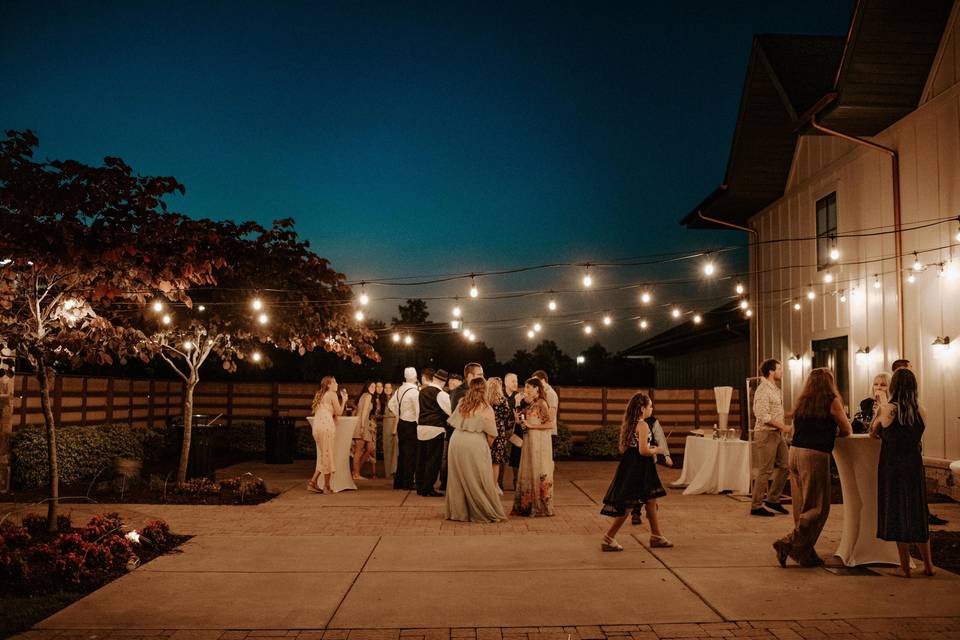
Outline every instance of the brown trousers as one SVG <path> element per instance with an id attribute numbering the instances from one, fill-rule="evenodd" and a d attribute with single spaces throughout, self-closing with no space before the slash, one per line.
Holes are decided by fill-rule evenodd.
<path id="1" fill-rule="evenodd" d="M 756 477 L 753 491 L 751 509 L 760 509 L 764 501 L 779 504 L 782 491 L 788 476 L 788 448 L 785 440 L 781 432 L 773 430 L 755 431 L 754 438 L 753 453 L 758 471 Z"/>
<path id="2" fill-rule="evenodd" d="M 831 491 L 830 464 L 830 454 L 806 448 L 791 447 L 789 451 L 789 464 L 793 512 L 795 524 L 794 530 L 781 540 L 791 545 L 790 555 L 801 564 L 811 564 L 820 563 L 814 548 L 829 515 Z"/>

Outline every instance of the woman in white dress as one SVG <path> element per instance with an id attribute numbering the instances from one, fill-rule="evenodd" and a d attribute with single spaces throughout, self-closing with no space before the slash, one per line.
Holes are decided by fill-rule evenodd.
<path id="1" fill-rule="evenodd" d="M 466 394 L 448 420 L 454 431 L 450 439 L 448 451 L 448 474 L 445 500 L 444 517 L 449 520 L 479 522 L 494 522 L 507 519 L 498 495 L 497 487 L 491 468 L 490 445 L 498 435 L 493 408 L 485 401 L 486 385 L 482 377 L 471 380 Z"/>
<path id="2" fill-rule="evenodd" d="M 316 444 L 317 456 L 315 471 L 307 486 L 308 490 L 315 493 L 333 493 L 330 484 L 331 474 L 335 471 L 334 454 L 334 446 L 336 426 L 334 418 L 343 414 L 346 398 L 346 390 L 342 389 L 338 398 L 338 384 L 333 376 L 325 376 L 321 381 L 319 389 L 315 395 L 312 405 L 313 414 L 312 427 L 312 434 Z M 324 486 L 321 490 L 317 482 L 322 473 L 324 480 Z"/>
<path id="3" fill-rule="evenodd" d="M 525 384 L 524 395 L 527 403 L 521 414 L 520 423 L 524 430 L 520 463 L 513 507 L 511 515 L 528 516 L 554 516 L 552 501 L 554 485 L 554 466 L 551 433 L 553 425 L 545 397 L 543 384 L 538 378 L 530 378 Z"/>

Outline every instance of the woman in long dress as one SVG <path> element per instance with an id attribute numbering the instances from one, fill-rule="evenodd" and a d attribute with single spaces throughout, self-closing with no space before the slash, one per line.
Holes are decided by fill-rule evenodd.
<path id="1" fill-rule="evenodd" d="M 313 414 L 312 427 L 312 434 L 316 444 L 317 456 L 315 471 L 307 486 L 308 490 L 315 493 L 333 493 L 330 483 L 332 473 L 336 470 L 334 461 L 335 417 L 342 415 L 346 398 L 346 390 L 341 390 L 338 398 L 338 384 L 333 376 L 325 376 L 321 381 L 319 389 L 315 395 L 312 405 Z M 321 490 L 317 482 L 322 473 L 325 487 Z"/>
<path id="2" fill-rule="evenodd" d="M 896 541 L 901 565 L 896 574 L 907 578 L 911 578 L 910 551 L 911 544 L 917 545 L 924 564 L 923 575 L 934 576 L 929 534 L 928 510 L 923 462 L 921 450 L 921 441 L 925 426 L 925 410 L 919 405 L 917 380 L 911 369 L 901 368 L 894 372 L 890 385 L 890 400 L 879 407 L 878 416 L 871 426 L 871 433 L 882 440 L 878 472 L 878 516 L 877 537 L 883 540 Z"/>
<path id="3" fill-rule="evenodd" d="M 455 521 L 494 522 L 507 519 L 499 499 L 494 477 L 491 473 L 491 463 L 490 446 L 498 434 L 493 410 L 485 400 L 486 385 L 482 377 L 470 381 L 467 393 L 447 421 L 454 429 L 448 447 L 448 477 L 445 497 L 444 518 Z"/>
<path id="4" fill-rule="evenodd" d="M 357 403 L 357 412 L 358 422 L 353 435 L 353 453 L 352 474 L 353 480 L 366 479 L 361 476 L 361 469 L 365 461 L 375 452 L 376 442 L 376 422 L 375 413 L 376 385 L 372 381 L 365 384 L 361 395 Z"/>
<path id="5" fill-rule="evenodd" d="M 525 382 L 524 395 L 528 403 L 521 415 L 520 424 L 524 428 L 524 432 L 520 463 L 513 507 L 511 515 L 528 516 L 553 516 L 554 463 L 553 458 L 551 432 L 553 425 L 545 398 L 543 382 L 536 378 L 531 378 Z"/>
<path id="6" fill-rule="evenodd" d="M 500 472 L 501 466 L 509 462 L 509 453 L 507 447 L 507 438 L 513 433 L 516 422 L 516 418 L 503 391 L 503 383 L 499 377 L 492 377 L 487 380 L 486 387 L 486 401 L 493 408 L 498 436 L 491 445 L 492 470 L 497 486 L 498 495 L 502 495 L 502 489 L 499 485 Z"/>

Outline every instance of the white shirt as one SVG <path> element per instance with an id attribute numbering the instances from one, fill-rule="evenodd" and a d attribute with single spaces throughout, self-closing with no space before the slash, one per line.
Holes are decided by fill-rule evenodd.
<path id="1" fill-rule="evenodd" d="M 431 440 L 436 437 L 443 435 L 445 431 L 444 427 L 439 427 L 427 425 L 422 425 L 418 424 L 417 429 L 417 434 L 418 440 Z M 441 390 L 437 397 L 437 401 L 441 409 L 449 416 L 451 413 L 451 404 L 449 394 L 445 391 Z M 434 386 L 440 388 L 437 384 L 431 383 L 430 386 Z"/>
<path id="2" fill-rule="evenodd" d="M 776 431 L 776 428 L 767 423 L 775 421 L 784 424 L 784 411 L 780 387 L 765 377 L 760 383 L 754 394 L 753 407 L 754 414 L 756 418 L 755 431 Z"/>
<path id="3" fill-rule="evenodd" d="M 417 422 L 419 415 L 419 391 L 416 383 L 404 382 L 394 393 L 388 402 L 388 409 L 401 420 L 408 422 Z M 402 397 L 402 404 L 400 401 Z"/>
<path id="4" fill-rule="evenodd" d="M 559 397 L 556 391 L 549 384 L 545 384 L 545 399 L 547 403 L 548 409 L 554 409 L 551 413 L 551 417 L 553 420 L 553 427 L 550 435 L 558 436 L 558 419 Z"/>

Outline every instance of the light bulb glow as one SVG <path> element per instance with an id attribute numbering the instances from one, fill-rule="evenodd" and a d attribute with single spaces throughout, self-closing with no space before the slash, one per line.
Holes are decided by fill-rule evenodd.
<path id="1" fill-rule="evenodd" d="M 612 324 L 612 320 L 611 316 L 607 315 L 605 315 L 602 320 L 604 325 L 606 326 L 610 326 Z"/>
<path id="2" fill-rule="evenodd" d="M 747 309 L 745 312 L 746 317 L 752 317 L 753 313 L 753 310 L 751 309 Z"/>
<path id="3" fill-rule="evenodd" d="M 551 311 L 556 311 L 557 307 L 557 304 L 555 300 L 551 299 L 548 303 L 548 309 Z"/>
<path id="4" fill-rule="evenodd" d="M 917 252 L 914 252 L 914 261 L 912 267 L 913 271 L 923 271 L 923 266 L 918 257 Z"/>
<path id="5" fill-rule="evenodd" d="M 403 339 L 404 344 L 408 346 L 413 344 L 413 337 L 410 335 L 406 335 Z"/>
<path id="6" fill-rule="evenodd" d="M 475 286 L 471 286 L 469 293 L 470 297 L 473 298 L 477 298 L 479 294 L 478 288 Z"/>
<path id="7" fill-rule="evenodd" d="M 401 337 L 399 333 L 395 332 L 394 332 L 391 337 L 393 342 L 395 343 L 399 343 L 401 341 Z"/>
<path id="8" fill-rule="evenodd" d="M 644 291 L 641 295 L 641 302 L 645 304 L 649 304 L 651 301 L 652 297 L 650 293 L 646 291 Z"/>
<path id="9" fill-rule="evenodd" d="M 263 303 L 261 299 L 259 298 L 254 298 L 251 302 L 251 306 L 253 310 L 258 311 L 262 309 L 263 307 Z"/>
<path id="10" fill-rule="evenodd" d="M 881 288 L 881 284 L 878 273 L 877 275 L 876 273 L 873 285 L 874 289 L 879 289 Z"/>
<path id="11" fill-rule="evenodd" d="M 833 282 L 834 278 L 832 274 L 828 272 L 828 273 L 824 274 L 823 278 L 824 282 L 829 284 Z"/>
<path id="12" fill-rule="evenodd" d="M 911 284 L 913 284 L 916 280 L 916 276 L 912 273 L 910 273 L 907 278 L 907 282 Z"/>
<path id="13" fill-rule="evenodd" d="M 678 308 L 673 308 L 671 312 L 672 317 L 676 319 L 680 317 L 681 313 L 680 309 Z"/>
<path id="14" fill-rule="evenodd" d="M 801 303 L 798 301 L 796 302 L 794 302 L 793 307 L 795 311 L 800 311 L 802 307 Z"/>
<path id="15" fill-rule="evenodd" d="M 585 325 L 583 329 L 584 333 L 588 335 L 592 334 L 593 330 L 592 325 L 588 324 L 586 325 Z"/>
<path id="16" fill-rule="evenodd" d="M 743 285 L 743 284 L 738 283 L 735 290 L 738 295 L 742 295 L 744 293 L 745 289 Z"/>
<path id="17" fill-rule="evenodd" d="M 813 301 L 816 297 L 816 293 L 811 289 L 807 291 L 806 295 L 807 299 Z"/>
<path id="18" fill-rule="evenodd" d="M 152 303 L 152 309 L 153 311 L 158 313 L 163 311 L 164 307 L 164 303 L 158 300 Z"/>
<path id="19" fill-rule="evenodd" d="M 251 357 L 254 363 L 255 362 L 260 362 L 262 358 L 262 356 L 260 352 L 256 351 L 252 353 Z"/>
<path id="20" fill-rule="evenodd" d="M 266 313 L 262 313 L 258 315 L 258 321 L 261 325 L 265 325 L 269 322 L 269 318 L 267 314 Z"/>
<path id="21" fill-rule="evenodd" d="M 461 318 L 462 311 L 460 307 L 458 306 L 453 307 L 453 308 L 451 312 L 454 318 Z"/>
<path id="22" fill-rule="evenodd" d="M 703 267 L 703 271 L 706 276 L 710 276 L 714 275 L 716 270 L 715 266 L 713 262 L 708 261 Z"/>
<path id="23" fill-rule="evenodd" d="M 461 321 L 456 319 L 455 319 L 450 322 L 451 328 L 455 330 L 459 329 L 461 325 Z"/>
<path id="24" fill-rule="evenodd" d="M 648 328 L 648 323 L 646 319 L 640 321 L 639 325 L 640 329 L 644 329 L 644 330 Z"/>
<path id="25" fill-rule="evenodd" d="M 365 315 L 362 310 L 357 310 L 354 315 L 355 320 L 359 322 L 363 321 L 365 317 Z"/>
<path id="26" fill-rule="evenodd" d="M 369 297 L 366 293 L 362 293 L 359 297 L 359 303 L 364 306 L 368 305 L 369 303 Z"/>
<path id="27" fill-rule="evenodd" d="M 747 300 L 744 299 L 740 301 L 739 305 L 740 309 L 744 310 L 748 308 L 749 304 Z"/>
<path id="28" fill-rule="evenodd" d="M 471 333 L 470 337 L 469 335 L 468 337 L 468 341 L 471 342 L 471 343 L 476 341 L 477 340 L 477 336 L 476 335 Z"/>
<path id="29" fill-rule="evenodd" d="M 538 322 L 533 325 L 533 331 L 539 333 L 542 329 L 542 325 Z"/>
<path id="30" fill-rule="evenodd" d="M 958 229 L 954 236 L 954 238 L 956 242 L 960 242 L 960 227 L 958 227 Z"/>
<path id="31" fill-rule="evenodd" d="M 582 280 L 583 285 L 585 288 L 589 288 L 593 285 L 593 281 L 592 277 L 589 273 L 585 274 Z"/>
<path id="32" fill-rule="evenodd" d="M 528 330 L 527 333 L 528 338 L 534 338 L 535 334 L 535 332 L 531 329 L 532 330 Z"/>
<path id="33" fill-rule="evenodd" d="M 696 314 L 693 316 L 693 320 L 694 324 L 700 324 L 702 321 L 702 317 L 700 314 Z"/>
<path id="34" fill-rule="evenodd" d="M 199 305 L 198 307 L 198 311 L 200 312 L 204 312 L 206 309 L 205 305 Z"/>
<path id="35" fill-rule="evenodd" d="M 845 303 L 847 299 L 847 297 L 845 293 L 841 293 L 840 298 L 839 298 L 841 303 Z"/>
<path id="36" fill-rule="evenodd" d="M 161 320 L 164 325 L 168 325 L 171 324 L 172 320 L 171 316 L 169 314 L 165 314 L 162 318 Z"/>
<path id="37" fill-rule="evenodd" d="M 838 248 L 834 247 L 830 249 L 830 259 L 834 261 L 838 260 L 840 256 L 840 252 L 839 252 Z"/>
<path id="38" fill-rule="evenodd" d="M 584 355 L 578 355 L 576 358 L 576 362 L 579 366 L 580 365 L 584 364 L 586 360 Z"/>
<path id="39" fill-rule="evenodd" d="M 192 350 L 193 348 L 193 343 L 188 340 L 183 343 L 183 349 L 188 352 Z"/>

